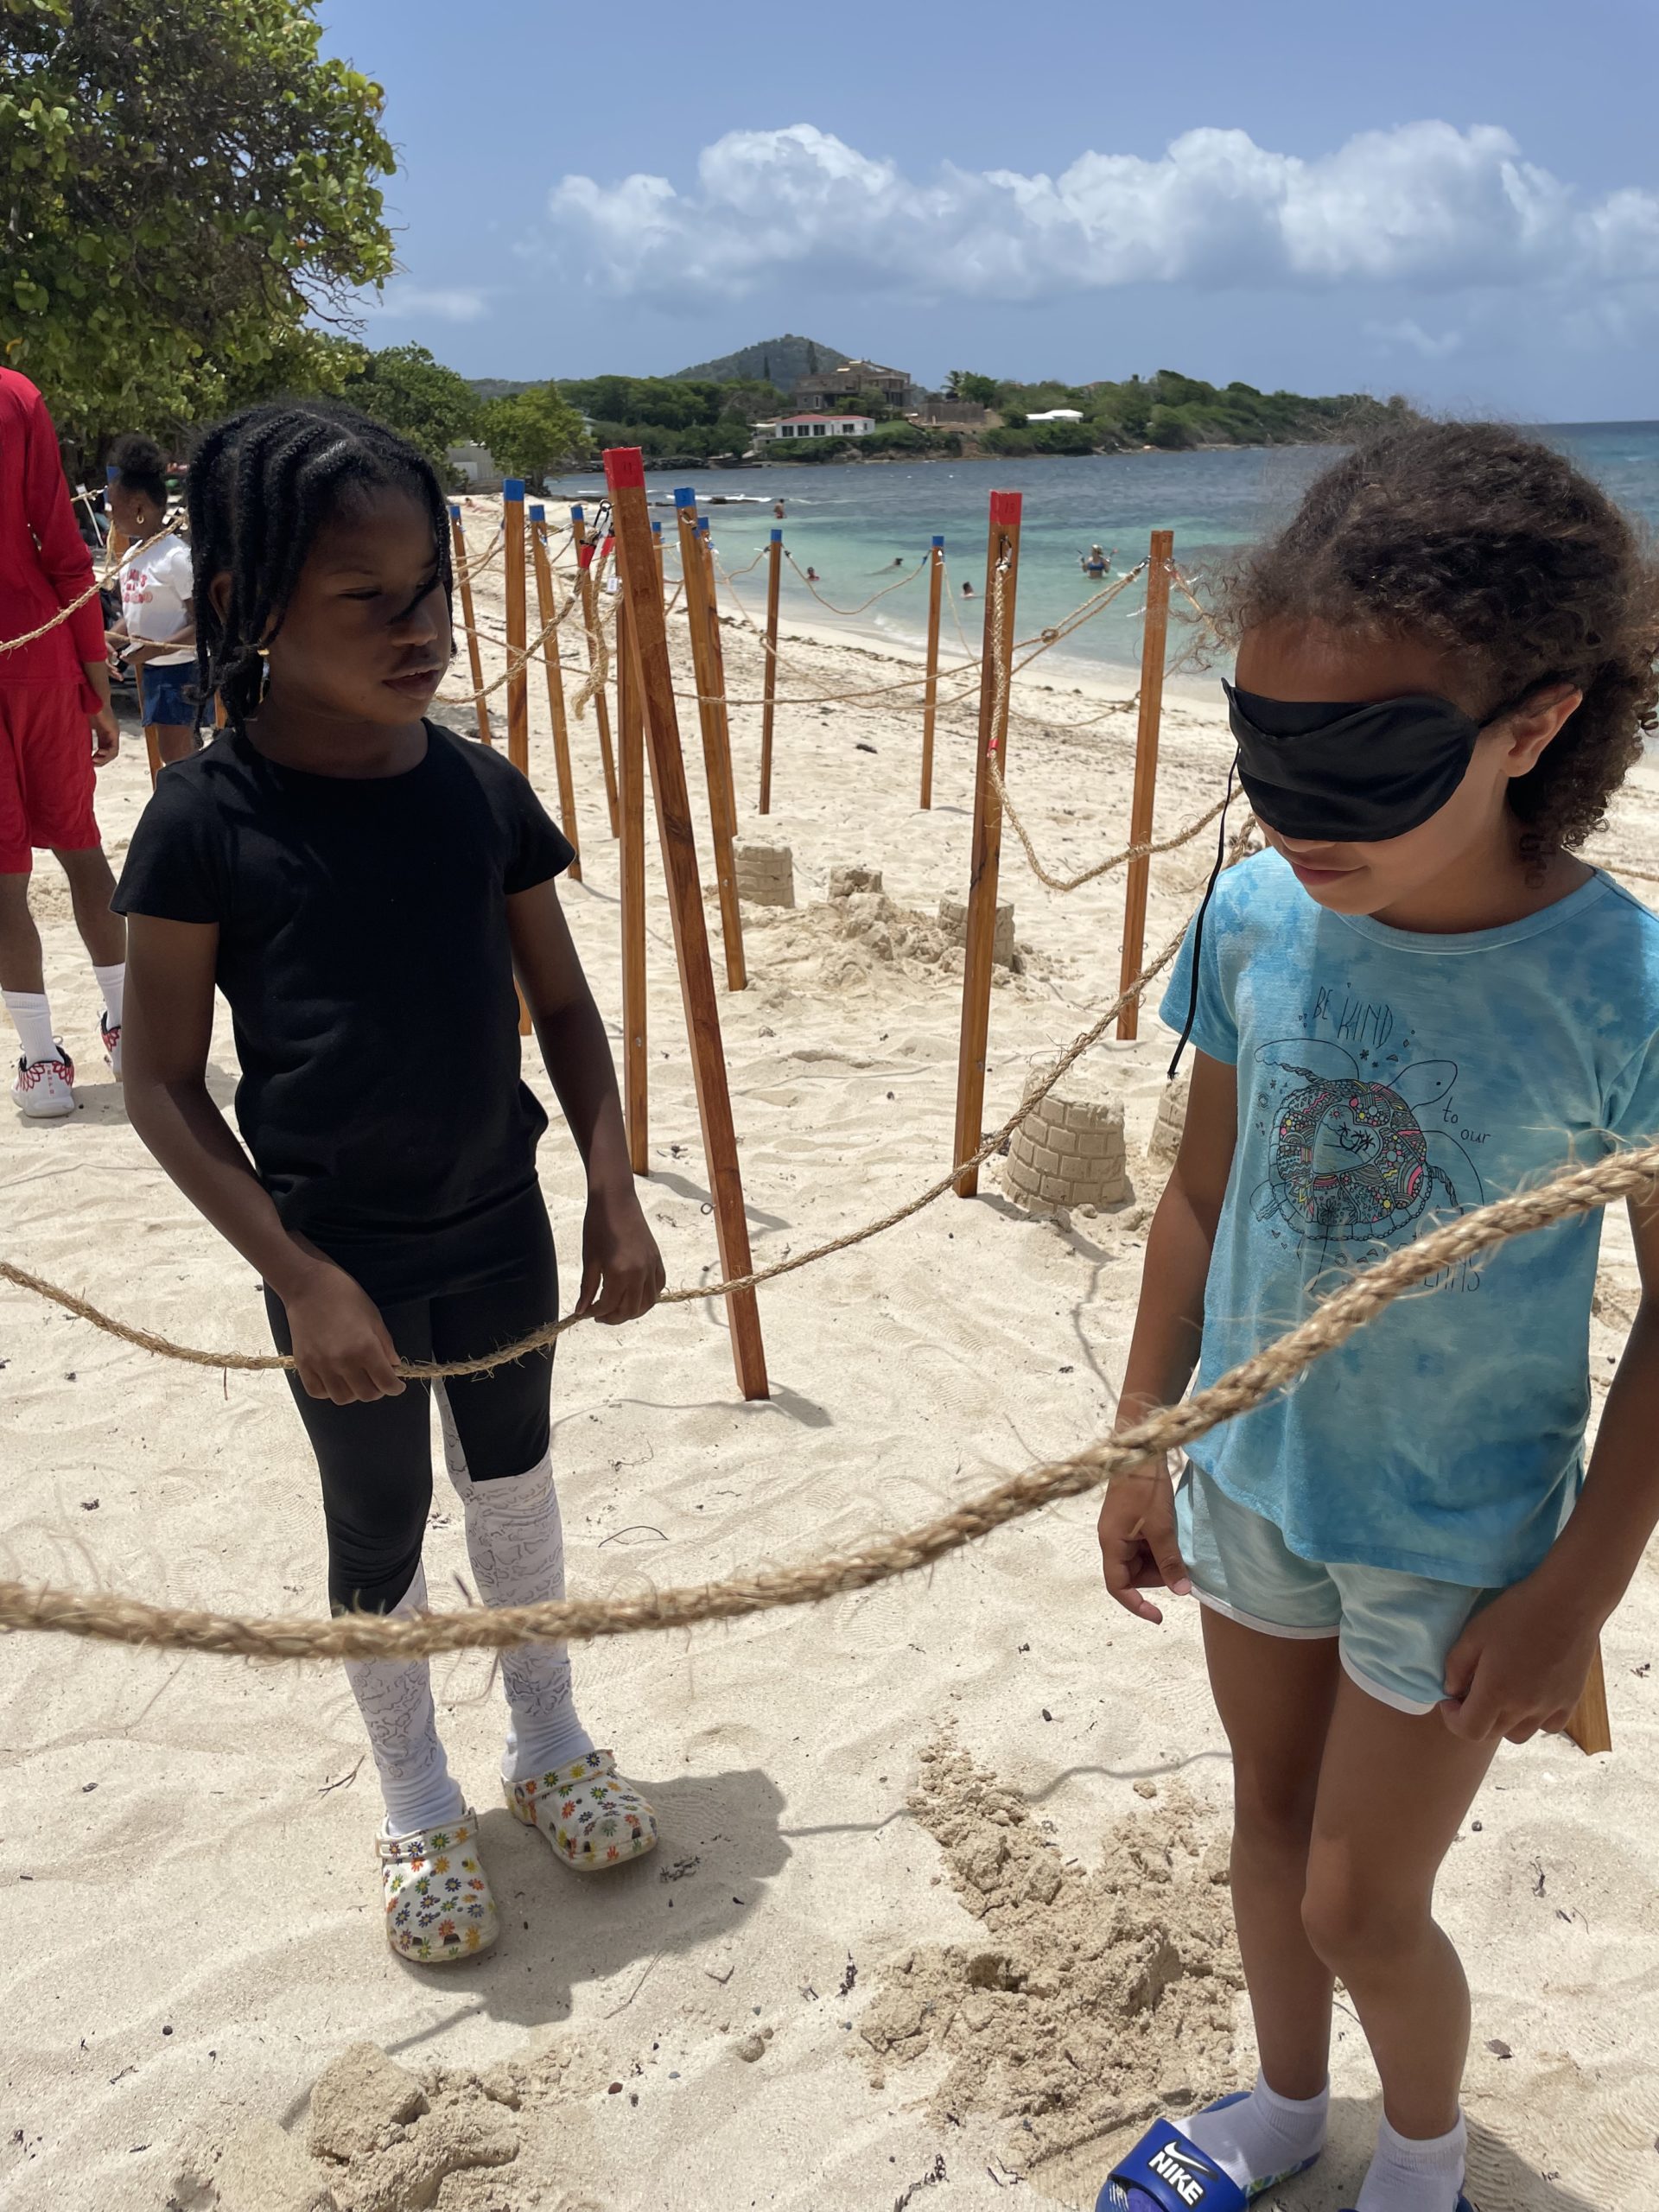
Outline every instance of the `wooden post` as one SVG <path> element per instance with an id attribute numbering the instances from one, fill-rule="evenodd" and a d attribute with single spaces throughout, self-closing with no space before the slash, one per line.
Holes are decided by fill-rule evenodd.
<path id="1" fill-rule="evenodd" d="M 652 537 L 659 576 L 664 571 L 665 550 L 661 522 L 653 518 L 652 524 Z"/>
<path id="2" fill-rule="evenodd" d="M 561 827 L 577 855 L 568 872 L 574 881 L 582 880 L 578 830 L 558 635 L 556 631 L 543 636 L 540 650 L 543 661 L 558 789 Z M 553 583 L 546 537 L 545 506 L 538 504 L 529 507 L 532 552 L 537 584 L 538 630 L 544 632 L 555 612 Z"/>
<path id="3" fill-rule="evenodd" d="M 484 680 L 474 598 L 467 559 L 462 510 L 457 503 L 449 506 L 454 570 L 467 632 L 467 652 L 474 690 L 475 721 L 478 737 L 485 745 L 493 745 L 493 736 L 486 702 L 481 696 Z"/>
<path id="4" fill-rule="evenodd" d="M 737 920 L 737 951 L 743 980 L 732 985 L 734 988 L 746 988 L 747 981 L 735 878 L 735 862 L 732 849 L 738 831 L 738 815 L 730 736 L 730 723 L 715 559 L 709 518 L 700 516 L 697 525 L 705 591 L 716 750 L 715 760 L 719 793 L 719 811 L 715 828 L 715 846 L 721 884 L 729 878 L 732 891 L 731 909 Z"/>
<path id="5" fill-rule="evenodd" d="M 641 453 L 637 448 L 608 450 L 604 459 L 614 512 L 620 571 L 630 613 L 630 648 L 638 668 L 651 770 L 722 1270 L 728 1280 L 751 1273 L 752 1260 L 678 727 L 659 578 L 652 552 Z M 739 1383 L 746 1398 L 766 1398 L 769 1392 L 756 1296 L 753 1287 L 728 1294 L 728 1321 Z"/>
<path id="6" fill-rule="evenodd" d="M 507 748 L 512 763 L 529 779 L 526 576 L 524 556 L 524 481 L 509 477 L 503 483 L 504 552 L 503 556 L 506 639 L 509 672 L 506 685 Z"/>
<path id="7" fill-rule="evenodd" d="M 923 810 L 931 810 L 937 701 L 942 591 L 944 570 L 944 537 L 935 535 L 931 545 L 919 806 Z"/>
<path id="8" fill-rule="evenodd" d="M 762 816 L 769 815 L 772 764 L 779 618 L 783 531 L 776 526 L 771 530 L 768 553 L 767 594 L 765 633 L 765 665 L 763 674 L 763 709 L 759 812 Z"/>
<path id="9" fill-rule="evenodd" d="M 620 861 L 625 1125 L 632 1173 L 642 1177 L 649 1173 L 645 900 L 644 827 L 645 732 L 639 664 L 626 593 L 619 604 L 615 632 L 618 678 L 617 742 L 620 824 Z"/>
<path id="10" fill-rule="evenodd" d="M 982 1119 L 1001 842 L 1001 806 L 988 770 L 994 753 L 1005 779 L 1007 772 L 1008 672 L 1012 663 L 1022 498 L 1019 493 L 992 492 L 990 500 L 975 797 L 953 1166 L 972 1157 L 982 1141 Z M 955 1182 L 958 1196 L 972 1197 L 978 1188 L 978 1168 L 969 1166 Z M 996 606 L 1000 571 L 1001 600 Z"/>
<path id="11" fill-rule="evenodd" d="M 1154 819 L 1173 539 L 1171 531 L 1152 532 L 1147 573 L 1136 751 L 1130 828 L 1130 845 L 1142 845 L 1151 841 Z M 1120 990 L 1128 990 L 1141 972 L 1144 953 L 1149 861 L 1145 855 L 1129 862 L 1126 874 L 1125 912 L 1122 946 Z M 1139 1000 L 1130 999 L 1118 1017 L 1116 1033 L 1120 1039 L 1134 1039 L 1138 1034 Z"/>
<path id="12" fill-rule="evenodd" d="M 1567 1734 L 1587 1755 L 1611 1751 L 1612 1748 L 1602 1654 L 1599 1644 L 1580 1698 L 1567 1724 Z"/>
<path id="13" fill-rule="evenodd" d="M 573 541 L 578 564 L 578 583 L 588 641 L 588 656 L 590 670 L 598 659 L 596 599 L 592 568 L 594 548 L 587 535 L 583 507 L 572 505 Z M 613 838 L 619 835 L 619 807 L 607 696 L 602 684 L 595 690 L 593 702 L 596 718 L 611 833 Z"/>
<path id="14" fill-rule="evenodd" d="M 732 846 L 735 812 L 729 801 L 729 751 L 722 762 L 720 714 L 723 680 L 714 661 L 713 617 L 709 603 L 709 558 L 699 538 L 694 491 L 685 487 L 675 491 L 682 572 L 698 708 L 728 988 L 734 991 L 747 988 L 747 974 Z"/>

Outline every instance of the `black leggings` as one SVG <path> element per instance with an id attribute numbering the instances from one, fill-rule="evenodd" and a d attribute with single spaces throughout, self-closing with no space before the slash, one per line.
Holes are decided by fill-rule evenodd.
<path id="1" fill-rule="evenodd" d="M 290 1370 L 287 1378 L 318 1461 L 327 1537 L 329 1599 L 334 1608 L 389 1612 L 410 1588 L 418 1567 L 432 1494 L 429 1384 L 411 1382 L 399 1396 L 341 1406 L 310 1396 Z M 524 1273 L 502 1285 L 382 1307 L 383 1319 L 399 1353 L 405 1360 L 444 1362 L 474 1357 L 519 1339 L 557 1314 L 556 1269 L 551 1236 L 543 1216 L 539 1239 L 526 1247 Z M 477 1482 L 518 1476 L 534 1467 L 549 1449 L 552 1346 L 474 1377 L 452 1379 L 444 1385 L 471 1478 Z M 293 1349 L 285 1310 L 268 1287 L 264 1294 L 273 1336 L 281 1351 Z"/>

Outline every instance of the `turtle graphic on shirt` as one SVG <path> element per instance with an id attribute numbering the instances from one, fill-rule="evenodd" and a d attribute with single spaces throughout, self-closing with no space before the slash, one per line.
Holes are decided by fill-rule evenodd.
<path id="1" fill-rule="evenodd" d="M 1280 1093 L 1270 1102 L 1269 1175 L 1253 1195 L 1253 1211 L 1263 1222 L 1276 1216 L 1303 1237 L 1322 1241 L 1388 1240 L 1413 1229 L 1426 1215 L 1454 1216 L 1481 1199 L 1480 1179 L 1463 1147 L 1444 1130 L 1425 1131 L 1418 1110 L 1445 1098 L 1458 1077 L 1457 1064 L 1441 1059 L 1408 1065 L 1387 1084 L 1362 1078 L 1357 1064 L 1346 1049 L 1322 1040 L 1299 1039 L 1260 1046 L 1255 1059 L 1300 1082 Z"/>

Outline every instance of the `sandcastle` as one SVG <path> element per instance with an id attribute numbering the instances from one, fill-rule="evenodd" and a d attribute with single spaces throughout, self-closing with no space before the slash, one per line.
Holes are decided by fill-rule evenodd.
<path id="1" fill-rule="evenodd" d="M 756 905 L 793 909 L 796 903 L 791 848 L 786 845 L 740 838 L 734 842 L 733 852 L 736 887 L 740 900 Z"/>
<path id="2" fill-rule="evenodd" d="M 1109 1087 L 1109 1069 L 1083 1058 L 1038 1102 L 1011 1138 L 1003 1180 L 1009 1194 L 1028 1206 L 1038 1209 L 1118 1205 L 1129 1195 L 1122 1105 Z M 1046 1059 L 1033 1066 L 1027 1091 L 1046 1079 L 1053 1065 Z"/>

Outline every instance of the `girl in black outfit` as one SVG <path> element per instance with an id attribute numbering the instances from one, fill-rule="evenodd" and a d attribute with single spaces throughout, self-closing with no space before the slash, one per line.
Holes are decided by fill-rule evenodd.
<path id="1" fill-rule="evenodd" d="M 275 1341 L 294 1355 L 293 1392 L 321 1469 L 333 1606 L 391 1613 L 425 1605 L 420 1550 L 431 1496 L 429 1389 L 401 1379 L 394 1363 L 485 1355 L 546 1323 L 558 1306 L 553 1244 L 534 1163 L 546 1116 L 520 1078 L 515 972 L 588 1180 L 578 1312 L 615 1324 L 644 1313 L 662 1291 L 662 1263 L 634 1193 L 609 1046 L 555 892 L 572 850 L 508 760 L 423 718 L 453 650 L 445 499 L 429 462 L 392 433 L 345 409 L 304 403 L 253 409 L 211 434 L 190 472 L 190 518 L 203 688 L 224 698 L 227 724 L 207 750 L 168 769 L 135 835 L 116 902 L 130 927 L 124 1042 L 127 1110 L 141 1137 L 181 1190 L 263 1277 Z M 402 1955 L 435 1961 L 482 1951 L 498 1931 L 471 1811 L 446 1767 L 424 1662 L 348 1662 L 387 1803 L 379 1840 L 389 1939 Z M 563 1595 L 563 1545 L 549 1454 L 551 1351 L 435 1389 L 449 1473 L 462 1500 L 470 1559 L 485 1602 L 518 1605 Z M 511 1720 L 503 1776 L 509 1807 L 578 1869 L 611 1866 L 652 1847 L 655 1817 L 580 1726 L 564 1649 L 543 1644 L 502 1659 Z M 205 1088 L 216 984 L 231 1005 L 240 1067 L 238 1144 Z"/>

